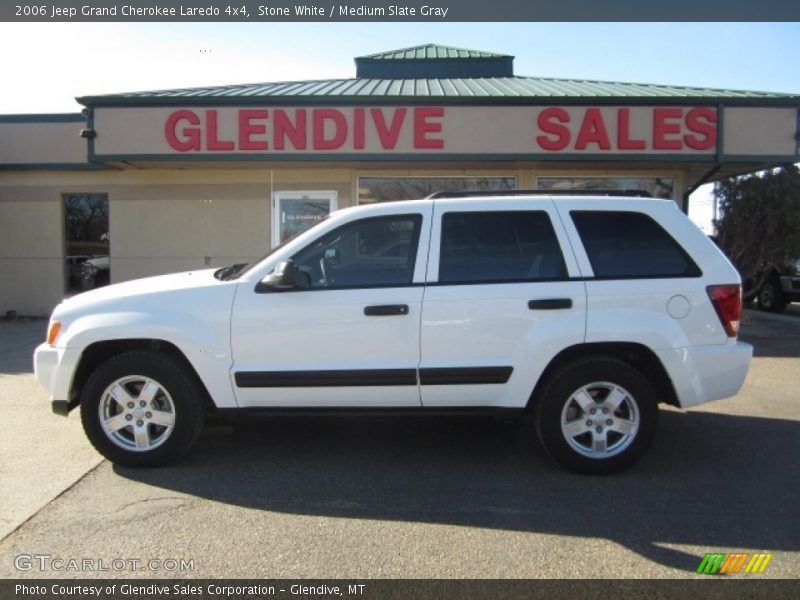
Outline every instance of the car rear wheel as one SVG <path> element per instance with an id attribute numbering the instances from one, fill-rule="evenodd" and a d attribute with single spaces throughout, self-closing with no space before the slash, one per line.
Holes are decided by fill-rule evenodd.
<path id="1" fill-rule="evenodd" d="M 591 474 L 609 474 L 630 466 L 643 455 L 652 442 L 658 421 L 658 408 L 654 393 L 647 379 L 637 370 L 626 363 L 612 358 L 596 357 L 581 360 L 570 364 L 556 373 L 548 382 L 535 408 L 536 431 L 544 448 L 560 464 L 573 471 Z"/>
<path id="2" fill-rule="evenodd" d="M 81 397 L 81 418 L 84 429 L 94 447 L 105 457 L 116 464 L 126 466 L 147 467 L 164 465 L 183 456 L 195 441 L 202 428 L 204 413 L 199 386 L 186 367 L 170 356 L 152 351 L 131 351 L 116 356 L 101 364 L 88 379 Z"/>

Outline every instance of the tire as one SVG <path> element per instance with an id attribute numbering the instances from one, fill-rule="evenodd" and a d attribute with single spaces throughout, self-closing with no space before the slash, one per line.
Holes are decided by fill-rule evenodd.
<path id="1" fill-rule="evenodd" d="M 579 360 L 569 364 L 555 373 L 548 381 L 535 407 L 535 422 L 537 435 L 543 447 L 553 459 L 571 471 L 587 474 L 603 475 L 617 472 L 634 464 L 648 449 L 654 437 L 658 420 L 658 406 L 652 387 L 647 379 L 637 370 L 626 363 L 610 357 L 594 357 Z"/>
<path id="2" fill-rule="evenodd" d="M 763 284 L 758 293 L 758 301 L 759 307 L 763 310 L 771 312 L 782 312 L 786 306 L 786 302 L 779 284 L 776 278 L 772 277 Z"/>
<path id="3" fill-rule="evenodd" d="M 202 391 L 193 374 L 183 365 L 169 355 L 152 351 L 131 351 L 112 357 L 100 365 L 88 379 L 81 395 L 81 419 L 85 433 L 96 450 L 106 458 L 117 465 L 133 467 L 152 467 L 165 465 L 182 457 L 195 442 L 203 426 L 204 412 Z"/>

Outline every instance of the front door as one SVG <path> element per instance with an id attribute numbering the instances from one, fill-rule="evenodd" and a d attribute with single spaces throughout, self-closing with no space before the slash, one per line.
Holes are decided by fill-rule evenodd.
<path id="1" fill-rule="evenodd" d="M 419 338 L 425 264 L 428 232 L 430 215 L 423 211 L 370 217 L 346 223 L 322 235 L 291 257 L 304 279 L 305 288 L 282 292 L 256 290 L 252 284 L 241 284 L 235 299 L 232 323 L 233 370 L 232 380 L 240 407 L 420 407 L 417 373 L 420 355 Z"/>

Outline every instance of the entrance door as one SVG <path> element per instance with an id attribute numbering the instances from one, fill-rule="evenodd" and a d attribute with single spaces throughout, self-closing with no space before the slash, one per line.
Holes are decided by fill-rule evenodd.
<path id="1" fill-rule="evenodd" d="M 329 214 L 337 209 L 337 191 L 278 191 L 273 194 L 272 233 L 272 247 L 278 246 L 290 238 L 304 231 L 319 222 Z"/>
<path id="2" fill-rule="evenodd" d="M 102 286 L 110 283 L 110 252 L 108 196 L 104 194 L 63 194 L 64 209 L 65 271 L 66 294 L 69 295 Z"/>

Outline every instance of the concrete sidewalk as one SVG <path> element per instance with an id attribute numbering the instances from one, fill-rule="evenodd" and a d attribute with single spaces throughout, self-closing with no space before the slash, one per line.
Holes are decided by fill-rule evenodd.
<path id="1" fill-rule="evenodd" d="M 35 347 L 45 339 L 46 320 L 22 321 L 0 321 L 0 415 L 3 425 L 0 437 L 0 489 L 4 491 L 0 497 L 0 539 L 4 538 L 51 501 L 67 489 L 102 461 L 102 457 L 96 453 L 84 436 L 78 415 L 74 411 L 67 419 L 52 414 L 47 392 L 34 381 L 32 370 L 32 355 Z"/>

